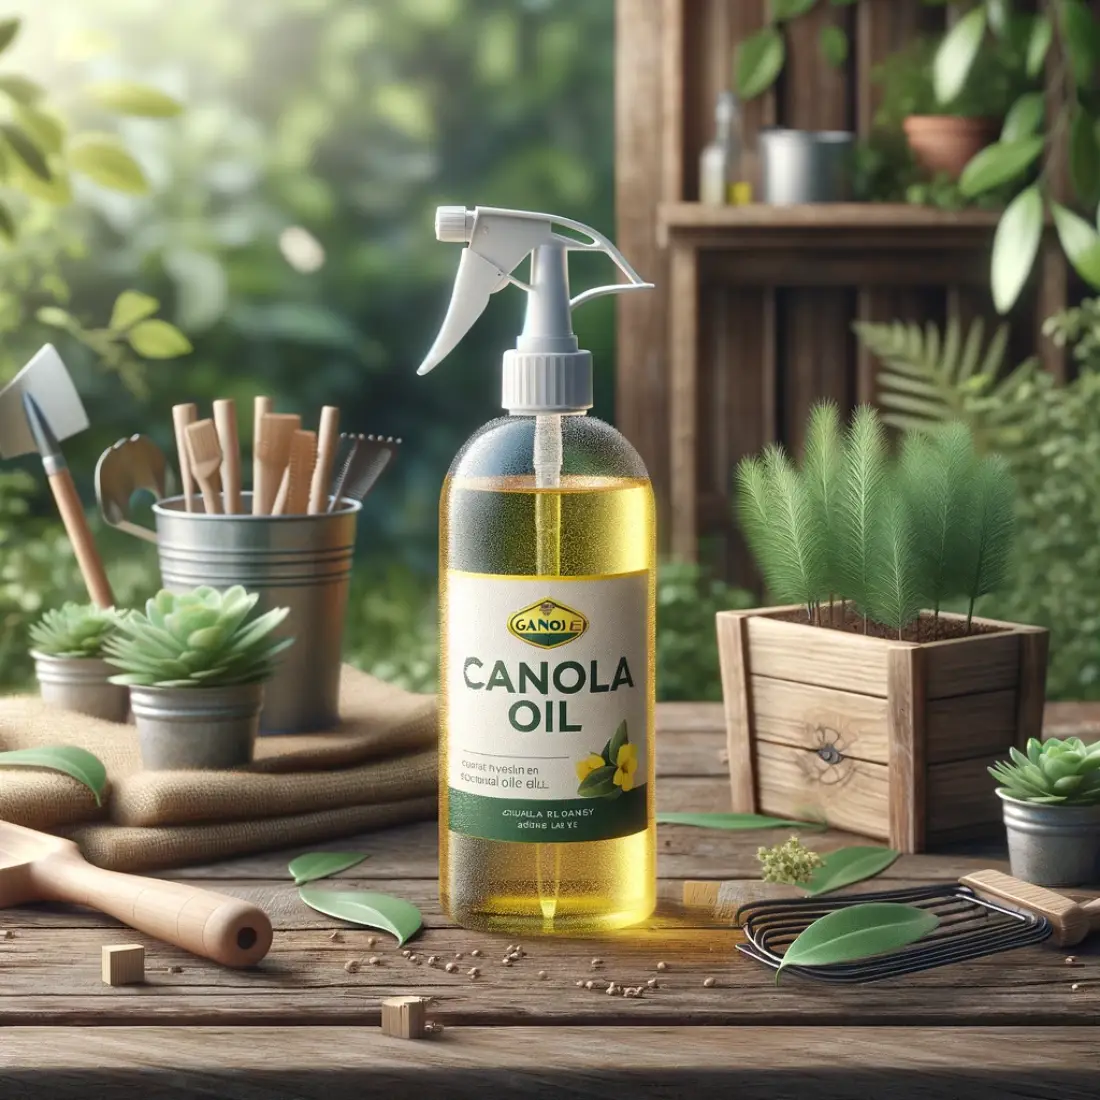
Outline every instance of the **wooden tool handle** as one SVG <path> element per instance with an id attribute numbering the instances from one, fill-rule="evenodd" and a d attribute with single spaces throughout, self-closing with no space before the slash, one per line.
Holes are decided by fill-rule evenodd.
<path id="1" fill-rule="evenodd" d="M 90 597 L 97 606 L 106 608 L 114 606 L 114 599 L 102 560 L 95 546 L 85 515 L 69 470 L 63 468 L 47 476 L 52 492 Z"/>
<path id="2" fill-rule="evenodd" d="M 231 399 L 221 399 L 213 402 L 213 413 L 222 452 L 221 477 L 224 502 L 224 510 L 226 514 L 239 514 L 241 510 L 240 488 L 241 482 L 239 444 L 235 402 Z"/>
<path id="3" fill-rule="evenodd" d="M 329 496 L 332 467 L 339 440 L 339 408 L 332 406 L 324 406 L 321 413 L 318 433 L 317 454 L 310 489 L 308 508 L 309 514 L 318 514 L 326 510 Z"/>
<path id="4" fill-rule="evenodd" d="M 264 494 L 269 491 L 274 495 L 274 490 L 266 490 L 263 465 L 255 451 L 255 441 L 259 434 L 259 425 L 263 416 L 274 411 L 274 405 L 271 397 L 257 396 L 254 400 L 253 439 L 252 513 L 253 515 L 263 514 L 270 503 Z"/>
<path id="5" fill-rule="evenodd" d="M 180 471 L 181 489 L 184 496 L 186 512 L 194 511 L 194 484 L 190 470 L 190 459 L 186 436 L 186 427 L 197 420 L 197 405 L 189 403 L 172 406 L 173 419 Z"/>
<path id="6" fill-rule="evenodd" d="M 222 964 L 240 968 L 255 965 L 267 954 L 273 938 L 269 917 L 259 908 L 241 900 L 184 884 L 109 871 L 93 866 L 77 856 L 44 859 L 34 864 L 34 880 L 48 899 L 87 906 L 113 916 L 128 926 Z"/>

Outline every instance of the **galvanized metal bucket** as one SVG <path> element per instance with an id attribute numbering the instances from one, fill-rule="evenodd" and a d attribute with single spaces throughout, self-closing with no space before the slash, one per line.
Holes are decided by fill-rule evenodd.
<path id="1" fill-rule="evenodd" d="M 138 733 L 143 767 L 147 770 L 204 770 L 240 767 L 251 762 L 264 696 L 264 685 L 259 683 L 216 687 L 187 687 L 183 688 L 133 687 L 131 693 L 133 711 Z"/>
<path id="2" fill-rule="evenodd" d="M 850 190 L 853 134 L 842 131 L 824 131 L 818 132 L 779 128 L 761 130 L 758 137 L 763 181 L 763 201 L 768 204 L 781 205 L 840 202 L 848 199 Z"/>
<path id="3" fill-rule="evenodd" d="M 996 792 L 1002 800 L 1008 843 L 1011 870 L 1014 877 L 1042 886 L 1080 886 L 1100 883 L 1100 806 L 1072 806 L 1026 802 L 1012 798 L 1001 788 Z"/>
<path id="4" fill-rule="evenodd" d="M 328 730 L 338 723 L 342 639 L 360 502 L 344 499 L 332 513 L 286 516 L 251 516 L 250 493 L 242 493 L 244 515 L 212 515 L 185 512 L 182 497 L 170 498 L 154 505 L 162 583 L 169 591 L 184 592 L 205 584 L 222 590 L 237 584 L 259 594 L 257 614 L 276 607 L 289 607 L 289 614 L 276 635 L 296 638 L 295 643 L 283 654 L 277 675 L 267 684 L 260 733 L 301 733 Z"/>
<path id="5" fill-rule="evenodd" d="M 127 687 L 110 683 L 109 677 L 121 672 L 99 657 L 59 657 L 31 651 L 43 701 L 55 706 L 112 722 L 125 723 L 130 710 L 129 691 Z"/>

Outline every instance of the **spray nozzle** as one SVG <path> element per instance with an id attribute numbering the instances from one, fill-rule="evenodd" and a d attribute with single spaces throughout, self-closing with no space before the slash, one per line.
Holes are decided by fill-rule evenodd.
<path id="1" fill-rule="evenodd" d="M 510 283 L 528 293 L 526 321 L 516 349 L 505 355 L 505 407 L 515 412 L 575 412 L 591 406 L 591 361 L 589 353 L 579 350 L 571 321 L 571 309 L 597 297 L 653 287 L 641 279 L 610 240 L 592 228 L 571 219 L 537 213 L 485 207 L 439 207 L 436 212 L 435 229 L 439 241 L 469 245 L 462 252 L 450 303 L 440 331 L 417 373 L 426 374 L 454 349 L 487 307 L 490 296 Z M 570 298 L 567 254 L 572 251 L 605 252 L 627 278 L 626 282 L 596 287 Z M 527 256 L 531 256 L 531 276 L 526 283 L 512 273 Z M 568 229 L 578 236 L 567 235 L 557 230 Z"/>

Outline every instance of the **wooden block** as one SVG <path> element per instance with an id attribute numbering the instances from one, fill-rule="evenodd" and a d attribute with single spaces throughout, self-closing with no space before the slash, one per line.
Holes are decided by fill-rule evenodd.
<path id="1" fill-rule="evenodd" d="M 731 807 L 734 812 L 754 813 L 756 809 L 756 799 L 752 750 L 753 732 L 751 726 L 753 709 L 749 691 L 749 669 L 745 630 L 746 618 L 733 612 L 720 612 L 716 617 L 727 734 L 727 747 L 731 784 Z"/>
<path id="2" fill-rule="evenodd" d="M 144 981 L 144 946 L 140 944 L 125 944 L 123 945 L 103 945 L 102 950 L 102 982 L 112 986 L 139 983 Z"/>
<path id="3" fill-rule="evenodd" d="M 403 996 L 383 1000 L 381 1006 L 381 1026 L 384 1034 L 394 1037 L 406 1039 L 420 1039 L 426 1036 L 427 999 L 415 996 Z"/>

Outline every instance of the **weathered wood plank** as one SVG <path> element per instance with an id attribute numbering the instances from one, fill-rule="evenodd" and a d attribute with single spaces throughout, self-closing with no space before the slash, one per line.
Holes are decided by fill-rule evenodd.
<path id="1" fill-rule="evenodd" d="M 36 1027 L 7 1031 L 0 1066 L 0 1092 L 24 1098 L 127 1100 L 136 1094 L 156 1100 L 212 1095 L 224 1100 L 360 1100 L 363 1096 L 408 1097 L 440 1096 L 473 1100 L 495 1093 L 519 1100 L 587 1100 L 620 1092 L 634 1097 L 737 1096 L 739 1100 L 872 1096 L 887 1092 L 893 1100 L 935 1100 L 963 1096 L 973 1100 L 1082 1100 L 1094 1094 L 1095 1054 L 1100 1028 L 994 1028 L 940 1029 L 704 1027 L 639 1027 L 629 1033 L 629 1057 L 609 1061 L 607 1044 L 593 1043 L 591 1030 L 580 1027 L 511 1028 L 507 1032 L 477 1027 L 450 1028 L 438 1039 L 413 1045 L 371 1029 L 344 1027 L 171 1028 L 162 1027 L 82 1030 Z"/>
<path id="2" fill-rule="evenodd" d="M 926 656 L 928 696 L 929 700 L 974 693 L 1016 688 L 1019 676 L 1020 656 L 1020 636 L 1014 632 L 995 635 L 981 635 L 926 644 L 923 648 Z"/>
<path id="3" fill-rule="evenodd" d="M 1017 743 L 1017 691 L 1009 689 L 929 701 L 927 707 L 927 759 L 930 764 L 967 759 L 990 753 L 1006 754 L 1009 746 Z"/>

